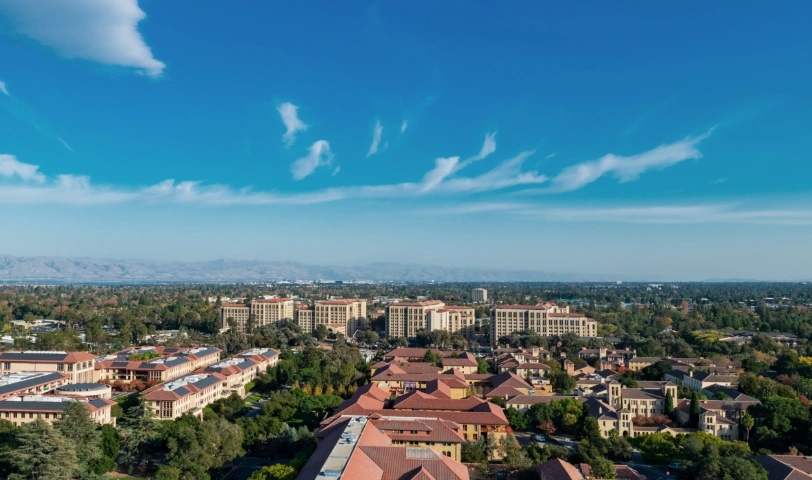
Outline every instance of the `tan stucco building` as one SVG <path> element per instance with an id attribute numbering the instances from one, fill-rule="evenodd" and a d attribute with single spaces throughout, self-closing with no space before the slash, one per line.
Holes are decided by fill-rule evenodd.
<path id="1" fill-rule="evenodd" d="M 97 356 L 87 352 L 41 351 L 9 351 L 0 353 L 0 374 L 5 374 L 19 372 L 51 372 L 64 373 L 70 376 L 70 383 L 79 383 L 94 382 L 99 379 L 98 373 L 95 368 Z"/>
<path id="2" fill-rule="evenodd" d="M 561 307 L 551 301 L 538 305 L 500 305 L 492 308 L 490 323 L 492 345 L 497 345 L 498 339 L 516 332 L 521 332 L 531 329 L 541 336 L 552 336 L 573 333 L 581 337 L 597 337 L 597 322 L 581 314 L 569 312 L 569 306 Z"/>

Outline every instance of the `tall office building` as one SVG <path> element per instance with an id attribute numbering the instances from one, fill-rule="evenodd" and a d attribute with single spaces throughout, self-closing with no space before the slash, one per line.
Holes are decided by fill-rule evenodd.
<path id="1" fill-rule="evenodd" d="M 487 302 L 488 298 L 487 290 L 483 288 L 476 288 L 472 290 L 472 301 L 482 303 Z"/>
<path id="2" fill-rule="evenodd" d="M 579 313 L 569 313 L 569 307 L 561 307 L 552 302 L 536 305 L 501 305 L 494 307 L 491 311 L 490 325 L 491 331 L 491 344 L 496 345 L 498 339 L 516 332 L 521 332 L 531 329 L 541 336 L 553 336 L 574 333 L 581 337 L 597 337 L 597 322 Z"/>

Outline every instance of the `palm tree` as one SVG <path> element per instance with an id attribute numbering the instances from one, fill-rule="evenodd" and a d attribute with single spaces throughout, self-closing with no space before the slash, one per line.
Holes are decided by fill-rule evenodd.
<path id="1" fill-rule="evenodd" d="M 750 441 L 749 440 L 750 431 L 754 425 L 754 419 L 749 413 L 745 413 L 740 420 L 740 424 L 747 432 L 746 436 L 746 440 Z"/>

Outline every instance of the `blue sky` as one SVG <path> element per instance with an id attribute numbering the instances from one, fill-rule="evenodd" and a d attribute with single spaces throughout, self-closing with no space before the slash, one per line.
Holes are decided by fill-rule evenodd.
<path id="1" fill-rule="evenodd" d="M 416 2 L 375 1 L 209 2 L 137 0 L 0 0 L 0 202 L 4 226 L 0 249 L 3 254 L 199 260 L 221 258 L 284 260 L 343 265 L 390 261 L 490 268 L 528 269 L 621 279 L 812 278 L 809 138 L 812 133 L 810 84 L 812 40 L 808 27 L 812 3 L 743 1 L 725 8 L 712 3 L 585 2 L 544 5 L 539 2 Z"/>

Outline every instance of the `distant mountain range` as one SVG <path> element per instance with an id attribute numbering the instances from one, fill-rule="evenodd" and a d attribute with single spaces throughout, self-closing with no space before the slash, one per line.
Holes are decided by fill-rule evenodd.
<path id="1" fill-rule="evenodd" d="M 496 281 L 569 281 L 574 279 L 567 275 L 530 271 L 444 267 L 393 263 L 375 263 L 354 267 L 321 266 L 292 262 L 253 261 L 239 260 L 221 260 L 190 262 L 51 257 L 17 257 L 0 255 L 0 284 L 7 282 L 70 283 L 142 283 L 165 282 L 269 282 L 286 280 L 401 281 L 409 282 L 434 281 L 442 282 L 459 281 L 485 282 Z"/>

